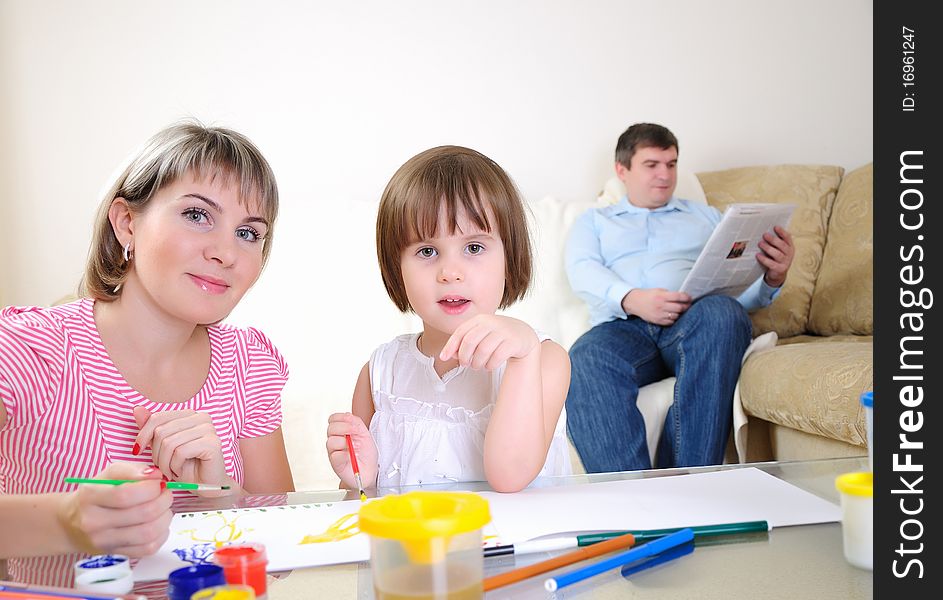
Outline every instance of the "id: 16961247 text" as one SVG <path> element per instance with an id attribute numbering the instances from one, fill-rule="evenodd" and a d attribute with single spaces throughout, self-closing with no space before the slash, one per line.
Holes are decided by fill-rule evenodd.
<path id="1" fill-rule="evenodd" d="M 904 96 L 902 100 L 902 111 L 907 112 L 913 112 L 915 108 L 916 91 L 915 82 L 915 30 L 904 25 L 902 28 L 902 82 L 904 90 Z"/>

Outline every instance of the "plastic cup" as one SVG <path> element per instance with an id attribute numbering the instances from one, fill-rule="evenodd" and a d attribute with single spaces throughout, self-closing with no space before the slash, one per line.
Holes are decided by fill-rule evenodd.
<path id="1" fill-rule="evenodd" d="M 202 564 L 200 565 L 193 565 L 174 570 L 168 576 L 168 586 L 167 593 L 169 600 L 190 600 L 194 593 L 200 590 L 226 583 L 222 568 L 214 564 Z"/>
<path id="2" fill-rule="evenodd" d="M 359 527 L 370 536 L 371 567 L 376 600 L 435 599 L 463 600 L 482 597 L 483 561 L 481 528 L 491 519 L 488 504 L 484 498 L 473 493 L 416 491 L 401 495 L 387 496 L 364 504 L 359 510 Z"/>
<path id="3" fill-rule="evenodd" d="M 194 593 L 189 600 L 255 600 L 256 597 L 252 587 L 245 585 L 220 585 L 200 590 Z"/>
<path id="4" fill-rule="evenodd" d="M 873 474 L 870 472 L 845 473 L 836 478 L 836 487 L 841 493 L 843 549 L 846 560 L 851 564 L 862 569 L 873 570 Z"/>
<path id="5" fill-rule="evenodd" d="M 869 464 L 869 470 L 873 472 L 873 391 L 868 391 L 861 394 L 860 398 L 861 404 L 865 407 L 866 417 L 867 440 Z"/>
<path id="6" fill-rule="evenodd" d="M 264 545 L 257 543 L 248 543 L 248 544 L 226 545 L 215 550 L 214 561 L 223 568 L 226 582 L 230 584 L 240 584 L 249 585 L 254 591 L 257 598 L 266 598 L 266 567 L 268 562 Z"/>

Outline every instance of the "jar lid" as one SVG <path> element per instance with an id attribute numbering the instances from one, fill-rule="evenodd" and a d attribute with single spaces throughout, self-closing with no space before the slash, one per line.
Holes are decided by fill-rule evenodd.
<path id="1" fill-rule="evenodd" d="M 860 399 L 862 405 L 868 408 L 873 408 L 873 391 L 868 391 L 861 394 Z"/>
<path id="2" fill-rule="evenodd" d="M 855 472 L 853 473 L 848 473 L 838 476 L 835 483 L 837 489 L 842 493 L 854 496 L 865 497 L 873 497 L 873 472 Z"/>
<path id="3" fill-rule="evenodd" d="M 479 529 L 491 520 L 488 504 L 485 499 L 475 493 L 457 492 L 413 491 L 405 494 L 388 496 L 364 504 L 359 511 L 359 528 L 369 535 L 398 540 L 413 540 L 455 535 Z"/>
<path id="4" fill-rule="evenodd" d="M 128 556 L 117 554 L 104 554 L 92 556 L 78 561 L 73 565 L 76 577 L 82 573 L 94 571 L 97 574 L 111 574 L 115 573 L 122 574 L 131 572 L 131 564 Z"/>
<path id="5" fill-rule="evenodd" d="M 81 591 L 113 595 L 124 594 L 131 591 L 134 584 L 129 556 L 114 554 L 106 554 L 98 555 L 77 561 L 74 565 L 74 586 Z"/>
<path id="6" fill-rule="evenodd" d="M 223 568 L 215 564 L 200 564 L 180 568 L 173 571 L 168 575 L 168 589 L 167 594 L 170 600 L 190 600 L 193 593 L 202 589 L 226 583 Z"/>
<path id="7" fill-rule="evenodd" d="M 248 543 L 224 545 L 216 549 L 214 553 L 214 560 L 224 567 L 235 564 L 245 565 L 250 564 L 267 564 L 268 560 L 265 547 L 262 543 Z"/>
<path id="8" fill-rule="evenodd" d="M 191 596 L 191 600 L 255 600 L 256 596 L 253 589 L 250 586 L 237 584 L 227 584 L 205 588 L 196 592 Z"/>

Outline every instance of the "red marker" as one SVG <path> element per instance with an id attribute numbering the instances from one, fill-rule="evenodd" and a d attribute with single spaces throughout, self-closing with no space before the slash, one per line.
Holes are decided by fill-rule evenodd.
<path id="1" fill-rule="evenodd" d="M 366 495 L 363 486 L 358 464 L 353 447 L 351 436 L 347 433 L 345 436 L 350 458 L 351 464 L 359 490 L 361 501 L 366 501 Z"/>

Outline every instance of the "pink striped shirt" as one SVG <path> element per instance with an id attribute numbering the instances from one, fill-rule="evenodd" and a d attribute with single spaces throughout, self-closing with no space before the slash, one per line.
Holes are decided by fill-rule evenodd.
<path id="1" fill-rule="evenodd" d="M 10 307 L 0 310 L 0 396 L 8 417 L 0 433 L 0 494 L 25 494 L 70 491 L 76 487 L 62 482 L 65 476 L 92 477 L 113 461 L 150 462 L 149 448 L 136 457 L 130 453 L 137 431 L 132 408 L 140 405 L 152 412 L 189 409 L 210 414 L 220 440 L 227 473 L 241 484 L 244 474 L 237 440 L 270 434 L 282 424 L 281 393 L 288 376 L 287 364 L 269 339 L 256 329 L 219 325 L 209 326 L 210 366 L 206 381 L 194 397 L 180 404 L 153 403 L 126 383 L 107 353 L 93 319 L 94 301 L 88 298 L 52 308 Z M 71 565 L 77 556 L 8 560 L 9 575 L 15 580 L 58 585 L 71 583 L 71 572 L 66 581 L 50 581 L 49 574 L 54 562 Z"/>

